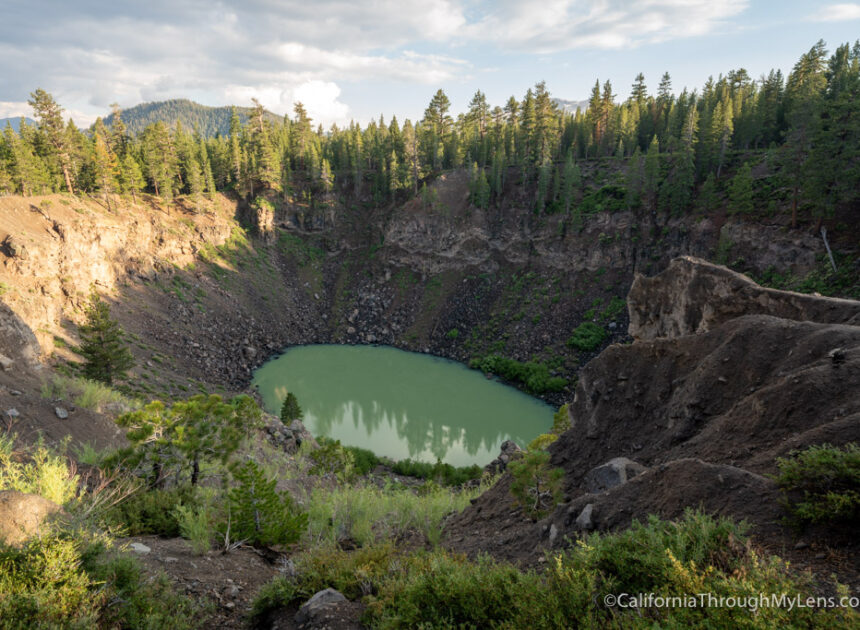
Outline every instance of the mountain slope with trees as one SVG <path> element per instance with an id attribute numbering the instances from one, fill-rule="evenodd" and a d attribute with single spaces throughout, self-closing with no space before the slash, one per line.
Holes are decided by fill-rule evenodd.
<path id="1" fill-rule="evenodd" d="M 219 135 L 225 136 L 229 133 L 231 112 L 233 108 L 229 106 L 214 107 L 202 105 L 187 99 L 173 99 L 165 101 L 143 103 L 122 111 L 122 118 L 128 132 L 135 136 L 143 132 L 146 127 L 160 121 L 169 127 L 174 128 L 177 122 L 187 129 L 194 131 L 207 138 Z M 246 123 L 252 110 L 248 107 L 235 107 L 242 124 Z M 265 116 L 267 120 L 275 124 L 280 123 L 281 117 L 266 111 Z M 117 114 L 111 114 L 103 120 L 108 127 L 112 126 Z"/>
<path id="2" fill-rule="evenodd" d="M 14 130 L 12 131 L 18 132 L 20 128 L 22 118 L 26 124 L 33 126 L 37 125 L 36 121 L 31 118 L 27 117 L 20 116 L 18 117 L 14 117 L 0 118 L 0 130 L 5 129 L 8 124 Z"/>

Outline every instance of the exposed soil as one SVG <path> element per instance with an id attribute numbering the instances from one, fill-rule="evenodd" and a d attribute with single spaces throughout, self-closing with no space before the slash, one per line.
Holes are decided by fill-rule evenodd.
<path id="1" fill-rule="evenodd" d="M 162 571 L 170 577 L 180 591 L 211 606 L 211 612 L 203 627 L 210 628 L 247 628 L 247 618 L 253 598 L 261 586 L 270 581 L 285 568 L 284 557 L 273 554 L 271 560 L 251 547 L 242 547 L 227 553 L 212 551 L 202 555 L 194 554 L 188 541 L 180 538 L 162 538 L 155 536 L 140 536 L 122 540 L 117 543 L 141 543 L 151 549 L 149 553 L 141 554 L 130 550 L 126 552 L 139 558 L 150 573 L 154 574 Z"/>

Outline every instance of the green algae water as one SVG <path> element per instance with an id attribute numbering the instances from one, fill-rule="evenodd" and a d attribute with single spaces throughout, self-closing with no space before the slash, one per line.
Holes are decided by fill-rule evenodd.
<path id="1" fill-rule="evenodd" d="M 304 413 L 303 421 L 311 433 L 339 440 L 345 445 L 362 447 L 386 457 L 434 462 L 438 459 L 455 466 L 485 465 L 497 456 L 502 442 L 510 438 L 523 447 L 536 436 L 551 429 L 554 410 L 548 405 L 515 389 L 486 378 L 483 374 L 453 361 L 383 346 L 311 345 L 294 347 L 259 368 L 253 377 L 268 411 L 277 415 L 288 390 L 295 394 Z"/>

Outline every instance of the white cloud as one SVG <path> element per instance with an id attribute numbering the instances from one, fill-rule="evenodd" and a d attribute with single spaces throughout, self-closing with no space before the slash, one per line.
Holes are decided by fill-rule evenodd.
<path id="1" fill-rule="evenodd" d="M 224 97 L 228 102 L 249 103 L 254 97 L 269 110 L 279 114 L 293 116 L 293 107 L 296 102 L 302 102 L 308 114 L 315 124 L 319 123 L 326 127 L 333 123 L 344 126 L 350 122 L 348 105 L 339 101 L 341 90 L 337 83 L 312 79 L 291 87 L 286 87 L 235 85 L 227 87 L 224 91 Z"/>
<path id="2" fill-rule="evenodd" d="M 292 103 L 300 102 L 304 105 L 310 117 L 316 121 L 323 121 L 334 122 L 343 125 L 349 122 L 348 114 L 349 107 L 338 100 L 341 90 L 335 83 L 315 80 L 297 86 L 292 92 Z"/>
<path id="3" fill-rule="evenodd" d="M 340 91 L 348 82 L 367 81 L 438 86 L 461 80 L 476 69 L 463 58 L 474 48 L 542 54 L 582 48 L 617 49 L 712 32 L 747 8 L 748 0 L 374 0 L 366 3 L 349 0 L 218 0 L 209 4 L 196 0 L 150 0 L 146 3 L 52 2 L 48 12 L 39 0 L 31 0 L 0 19 L 0 55 L 6 68 L 0 84 L 0 98 L 17 104 L 40 85 L 83 121 L 107 112 L 112 101 L 128 107 L 141 101 L 185 97 L 209 104 L 248 104 L 252 95 L 277 112 L 290 112 L 297 93 L 305 94 L 308 108 L 322 124 L 341 123 L 350 110 Z"/>
<path id="4" fill-rule="evenodd" d="M 825 6 L 818 12 L 810 16 L 810 19 L 821 22 L 835 22 L 850 21 L 860 19 L 860 4 L 856 3 L 846 3 L 842 4 L 833 4 Z"/>
<path id="5" fill-rule="evenodd" d="M 543 54 L 581 48 L 617 49 L 705 34 L 714 30 L 746 9 L 749 0 L 640 0 L 636 2 L 626 2 L 619 0 L 596 0 L 588 3 L 575 0 L 548 0 L 539 4 L 505 0 L 498 3 L 498 9 L 465 28 L 471 38 L 489 41 L 530 52 Z"/>
<path id="6" fill-rule="evenodd" d="M 33 114 L 32 109 L 26 102 L 22 102 L 0 101 L 0 118 L 17 118 L 22 116 L 32 118 Z"/>
<path id="7" fill-rule="evenodd" d="M 327 50 L 302 44 L 298 42 L 285 42 L 278 47 L 278 53 L 283 62 L 294 68 L 298 68 L 308 71 L 313 70 L 316 75 L 334 78 L 348 78 L 352 80 L 385 78 L 409 82 L 436 84 L 454 77 L 460 69 L 467 65 L 464 61 L 449 57 L 436 55 L 422 55 L 408 50 L 395 57 L 359 54 L 341 50 Z"/>

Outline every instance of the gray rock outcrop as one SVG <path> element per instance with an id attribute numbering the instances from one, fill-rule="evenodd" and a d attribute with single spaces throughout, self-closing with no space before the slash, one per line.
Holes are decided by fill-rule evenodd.
<path id="1" fill-rule="evenodd" d="M 314 594 L 306 603 L 301 606 L 295 617 L 296 623 L 300 625 L 317 625 L 316 622 L 321 621 L 321 617 L 333 606 L 347 601 L 346 597 L 339 592 L 331 588 L 327 588 Z"/>
<path id="2" fill-rule="evenodd" d="M 38 365 L 38 359 L 41 354 L 41 347 L 30 327 L 8 306 L 0 301 L 0 352 L 3 356 L 2 366 L 5 371 L 13 368 L 15 362 L 20 362 L 26 365 L 33 366 Z"/>
<path id="3" fill-rule="evenodd" d="M 491 462 L 485 467 L 485 471 L 491 474 L 498 474 L 502 472 L 506 469 L 509 462 L 513 459 L 520 456 L 522 449 L 514 442 L 510 440 L 506 440 L 501 444 L 499 456 Z"/>
<path id="4" fill-rule="evenodd" d="M 652 277 L 636 275 L 628 295 L 629 333 L 636 341 L 675 337 L 706 332 L 729 320 L 745 315 L 762 314 L 793 321 L 809 321 L 826 324 L 860 325 L 860 302 L 845 299 L 821 297 L 762 287 L 747 277 L 722 266 L 692 257 L 686 256 L 673 260 L 664 272 Z"/>
<path id="5" fill-rule="evenodd" d="M 587 492 L 592 493 L 598 493 L 623 484 L 648 469 L 643 465 L 624 457 L 616 457 L 603 464 L 592 469 L 585 475 L 585 481 Z"/>

